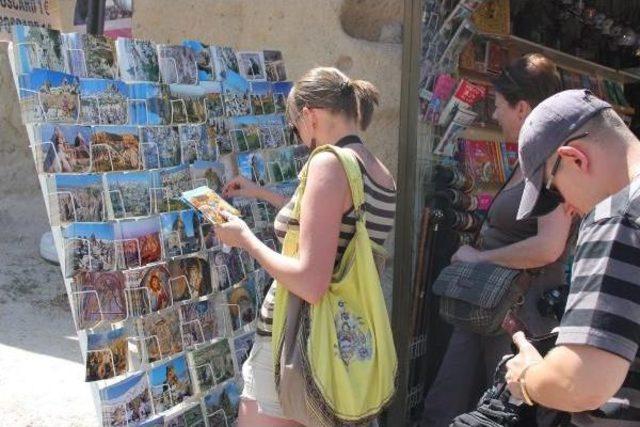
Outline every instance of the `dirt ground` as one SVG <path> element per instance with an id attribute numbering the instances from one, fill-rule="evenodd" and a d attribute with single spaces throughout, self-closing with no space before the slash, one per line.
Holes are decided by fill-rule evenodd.
<path id="1" fill-rule="evenodd" d="M 2 417 L 0 424 L 10 426 L 93 426 L 98 424 L 90 388 L 83 380 L 84 372 L 78 343 L 59 267 L 49 264 L 40 258 L 38 246 L 41 234 L 49 228 L 44 206 L 30 154 L 25 129 L 21 122 L 16 93 L 11 76 L 5 44 L 0 44 L 0 91 L 2 98 L 0 105 L 0 117 L 9 119 L 0 121 L 0 368 L 0 413 Z"/>

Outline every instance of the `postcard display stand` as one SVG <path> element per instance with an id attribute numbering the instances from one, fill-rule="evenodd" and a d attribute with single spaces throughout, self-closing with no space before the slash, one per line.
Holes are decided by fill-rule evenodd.
<path id="1" fill-rule="evenodd" d="M 448 341 L 451 328 L 438 317 L 438 298 L 430 292 L 430 287 L 442 268 L 449 264 L 451 256 L 462 245 L 470 245 L 494 196 L 511 172 L 517 161 L 517 144 L 505 141 L 497 122 L 493 120 L 495 93 L 490 81 L 512 60 L 525 53 L 540 52 L 552 58 L 559 67 L 564 89 L 587 87 L 609 101 L 625 120 L 629 121 L 634 112 L 625 99 L 618 72 L 599 65 L 577 60 L 569 55 L 510 36 L 509 0 L 424 0 L 422 31 L 422 59 L 419 88 L 420 115 L 418 123 L 418 193 L 415 200 L 426 200 L 425 206 L 419 206 L 415 216 L 420 231 L 413 291 L 414 297 L 412 334 L 410 350 L 410 381 L 407 398 L 411 417 L 419 418 L 424 397 L 436 373 Z"/>
<path id="2" fill-rule="evenodd" d="M 297 176 L 309 153 L 285 132 L 284 107 L 290 87 L 280 51 L 236 52 L 233 48 L 207 45 L 190 39 L 179 45 L 157 45 L 150 41 L 120 38 L 115 41 L 106 38 L 27 27 L 15 27 L 11 58 L 22 111 L 86 365 L 86 381 L 90 381 L 103 426 L 161 425 L 224 426 L 235 424 L 242 385 L 240 369 L 253 344 L 256 314 L 271 280 L 247 253 L 221 246 L 212 227 L 179 199 L 182 192 L 205 185 L 219 193 L 225 183 L 238 174 L 290 197 L 297 184 Z M 273 208 L 255 200 L 237 199 L 231 201 L 258 236 L 276 251 L 279 245 L 271 226 L 275 215 Z"/>

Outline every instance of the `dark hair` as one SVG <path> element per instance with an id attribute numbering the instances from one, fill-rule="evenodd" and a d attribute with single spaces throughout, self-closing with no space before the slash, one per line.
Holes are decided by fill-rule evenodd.
<path id="1" fill-rule="evenodd" d="M 549 59 L 541 54 L 534 53 L 532 54 L 527 54 L 517 59 L 503 69 L 502 73 L 492 81 L 496 92 L 501 94 L 512 107 L 519 101 L 526 101 L 532 109 L 547 98 L 561 90 L 561 80 L 555 64 Z"/>
<path id="2" fill-rule="evenodd" d="M 327 109 L 335 113 L 340 113 L 356 121 L 361 130 L 365 130 L 371 122 L 374 109 L 379 102 L 379 93 L 376 87 L 368 81 L 351 79 L 339 70 L 331 67 L 319 67 L 310 70 L 296 82 L 287 99 L 287 119 L 293 123 L 297 118 L 303 107 Z"/>

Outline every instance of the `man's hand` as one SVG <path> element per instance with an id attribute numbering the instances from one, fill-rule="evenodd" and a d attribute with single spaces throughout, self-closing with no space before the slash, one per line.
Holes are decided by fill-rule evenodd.
<path id="1" fill-rule="evenodd" d="M 509 389 L 512 395 L 517 398 L 523 400 L 519 382 L 520 375 L 525 368 L 535 363 L 540 363 L 543 359 L 537 350 L 532 344 L 528 342 L 523 332 L 518 332 L 513 335 L 513 340 L 519 349 L 519 353 L 507 363 L 507 370 L 505 377 Z"/>
<path id="2" fill-rule="evenodd" d="M 477 263 L 482 262 L 481 251 L 467 245 L 465 245 L 460 247 L 452 257 L 451 260 L 452 263 L 458 262 Z"/>

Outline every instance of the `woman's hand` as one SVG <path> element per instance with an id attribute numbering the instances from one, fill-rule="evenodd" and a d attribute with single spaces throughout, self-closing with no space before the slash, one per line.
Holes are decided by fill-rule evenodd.
<path id="1" fill-rule="evenodd" d="M 452 263 L 458 262 L 477 263 L 482 262 L 482 252 L 468 245 L 465 245 L 460 247 L 452 257 L 451 260 Z"/>
<path id="2" fill-rule="evenodd" d="M 224 244 L 228 246 L 246 249 L 249 243 L 254 236 L 254 235 L 246 223 L 240 218 L 228 212 L 223 211 L 221 214 L 227 221 L 226 223 L 215 225 L 215 232 L 218 239 Z"/>
<path id="3" fill-rule="evenodd" d="M 253 182 L 242 176 L 237 176 L 228 182 L 224 187 L 222 192 L 222 196 L 226 198 L 231 197 L 237 197 L 256 198 L 259 191 L 259 187 Z"/>

